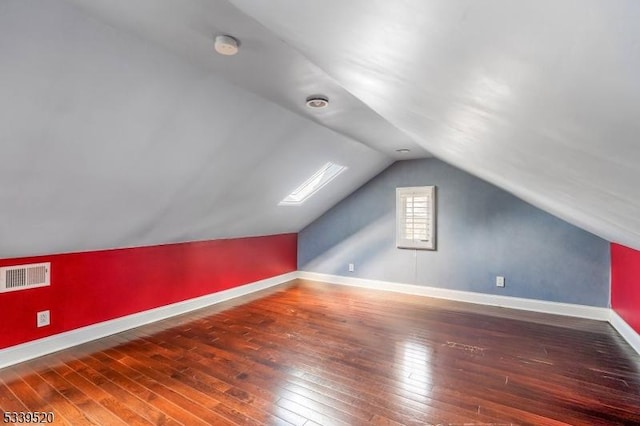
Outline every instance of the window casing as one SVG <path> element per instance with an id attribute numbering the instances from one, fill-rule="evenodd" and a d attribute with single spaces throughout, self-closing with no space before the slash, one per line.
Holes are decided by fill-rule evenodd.
<path id="1" fill-rule="evenodd" d="M 435 250 L 436 246 L 435 205 L 436 201 L 435 194 L 435 186 L 425 186 L 423 187 L 414 187 L 396 188 L 396 244 L 398 248 L 420 249 L 427 250 Z"/>

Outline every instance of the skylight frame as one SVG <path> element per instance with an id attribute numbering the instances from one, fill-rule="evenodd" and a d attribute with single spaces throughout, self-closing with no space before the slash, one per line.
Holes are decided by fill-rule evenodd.
<path id="1" fill-rule="evenodd" d="M 280 201 L 278 205 L 283 206 L 300 206 L 307 200 L 332 181 L 339 175 L 347 169 L 347 167 L 330 162 L 327 162 L 309 178 L 295 189 L 281 201 Z"/>

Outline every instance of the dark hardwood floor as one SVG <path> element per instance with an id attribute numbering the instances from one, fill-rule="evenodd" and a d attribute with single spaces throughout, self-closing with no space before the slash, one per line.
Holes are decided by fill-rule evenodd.
<path id="1" fill-rule="evenodd" d="M 520 424 L 551 425 L 640 424 L 640 358 L 607 323 L 300 281 L 143 327 L 8 368 L 0 370 L 0 412 L 53 412 L 57 424 L 135 425 L 139 424 L 338 425 L 414 425 L 437 424 L 455 425 Z"/>

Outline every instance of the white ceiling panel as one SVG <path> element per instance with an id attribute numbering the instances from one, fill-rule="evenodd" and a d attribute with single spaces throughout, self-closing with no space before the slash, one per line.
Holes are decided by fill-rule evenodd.
<path id="1" fill-rule="evenodd" d="M 0 257 L 6 257 L 230 237 L 295 232 L 391 163 L 392 159 L 365 145 L 234 85 L 200 64 L 193 64 L 160 46 L 99 22 L 67 3 L 54 1 L 19 1 L 0 2 L 0 146 L 3 166 L 0 170 Z M 280 207 L 277 203 L 328 160 L 347 166 L 346 172 L 301 207 Z"/>
<path id="2" fill-rule="evenodd" d="M 431 155 L 405 133 L 400 131 L 335 82 L 322 70 L 252 18 L 242 12 L 225 0 L 192 0 L 170 1 L 144 0 L 68 0 L 91 15 L 117 28 L 158 44 L 191 62 L 202 66 L 224 77 L 227 81 L 249 90 L 299 114 L 370 146 L 395 159 L 423 158 Z M 219 34 L 230 34 L 240 40 L 240 50 L 237 56 L 227 57 L 215 54 L 213 49 L 214 37 Z M 305 105 L 306 97 L 319 93 L 329 96 L 331 108 L 320 111 L 310 111 Z M 407 154 L 397 154 L 396 149 L 407 148 L 412 151 Z"/>
<path id="3" fill-rule="evenodd" d="M 640 25 L 640 3 L 636 1 L 572 1 L 442 0 L 438 1 L 328 0 L 254 2 L 249 0 L 231 0 L 238 7 L 255 18 L 312 61 L 349 92 L 438 157 L 491 182 L 560 217 L 609 240 L 640 248 L 640 120 Z"/>

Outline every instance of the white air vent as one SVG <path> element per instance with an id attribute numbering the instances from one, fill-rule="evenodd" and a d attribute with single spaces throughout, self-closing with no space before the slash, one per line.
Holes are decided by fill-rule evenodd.
<path id="1" fill-rule="evenodd" d="M 50 286 L 50 263 L 40 263 L 38 264 L 32 264 L 4 267 L 0 267 L 0 292 L 7 292 L 46 286 Z"/>

